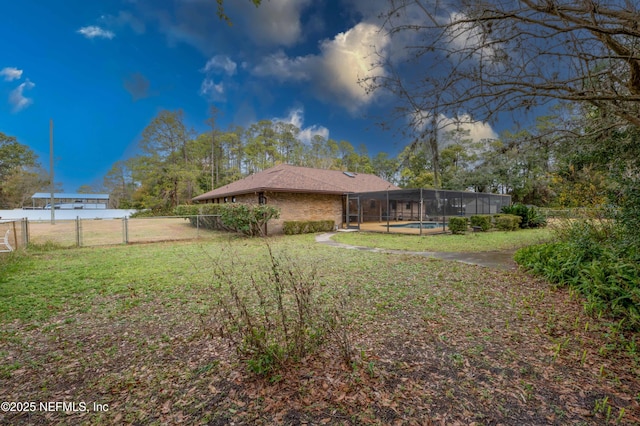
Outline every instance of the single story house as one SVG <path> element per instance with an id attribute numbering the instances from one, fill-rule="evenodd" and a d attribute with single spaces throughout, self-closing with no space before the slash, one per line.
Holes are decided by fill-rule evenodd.
<path id="1" fill-rule="evenodd" d="M 318 169 L 280 164 L 193 198 L 194 203 L 229 203 L 266 204 L 278 207 L 281 212 L 280 218 L 269 223 L 268 234 L 282 233 L 283 221 L 322 220 L 333 220 L 339 228 L 346 222 L 347 194 L 365 192 L 398 190 L 398 187 L 377 176 L 369 174 Z"/>

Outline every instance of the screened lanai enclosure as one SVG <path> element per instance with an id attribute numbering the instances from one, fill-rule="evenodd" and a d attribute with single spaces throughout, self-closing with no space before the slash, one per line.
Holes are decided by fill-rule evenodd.
<path id="1" fill-rule="evenodd" d="M 406 189 L 399 190 L 348 194 L 345 198 L 344 213 L 344 221 L 349 228 L 382 232 L 393 232 L 421 234 L 446 231 L 449 217 L 500 213 L 503 206 L 510 206 L 512 196 L 484 193 L 428 189 Z"/>

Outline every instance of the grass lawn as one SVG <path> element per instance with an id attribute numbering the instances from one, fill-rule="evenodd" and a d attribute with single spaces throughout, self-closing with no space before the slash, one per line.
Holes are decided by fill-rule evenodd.
<path id="1" fill-rule="evenodd" d="M 512 232 L 502 231 L 478 232 L 468 232 L 462 235 L 442 234 L 418 236 L 414 235 L 359 232 L 345 232 L 337 233 L 332 239 L 337 242 L 359 246 L 372 247 L 396 250 L 444 252 L 478 252 L 512 250 L 529 245 L 538 244 L 549 241 L 554 238 L 553 230 L 546 228 L 538 229 L 520 230 Z"/>
<path id="2" fill-rule="evenodd" d="M 356 352 L 350 365 L 344 363 L 333 340 L 268 380 L 250 373 L 229 342 L 219 337 L 212 312 L 225 284 L 215 281 L 221 271 L 244 290 L 252 288 L 251 280 L 270 267 L 264 241 L 222 236 L 204 241 L 167 243 L 32 252 L 0 260 L 0 393 L 5 401 L 86 403 L 86 411 L 65 411 L 0 412 L 1 424 L 241 424 L 507 424 L 637 424 L 640 420 L 640 356 L 636 345 L 639 335 L 623 335 L 605 320 L 586 316 L 578 296 L 516 271 L 504 271 L 413 256 L 336 249 L 315 243 L 312 236 L 275 237 L 267 239 L 277 256 L 285 255 L 305 270 L 314 270 L 322 304 L 341 297 L 349 323 L 349 335 Z M 404 237 L 419 242 L 434 237 Z"/>

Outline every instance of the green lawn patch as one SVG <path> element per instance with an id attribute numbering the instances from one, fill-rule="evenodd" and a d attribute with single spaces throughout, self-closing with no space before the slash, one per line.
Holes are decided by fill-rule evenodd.
<path id="1" fill-rule="evenodd" d="M 360 232 L 338 233 L 331 239 L 337 242 L 352 245 L 397 250 L 418 251 L 453 252 L 476 252 L 512 250 L 522 247 L 551 241 L 554 237 L 553 231 L 547 228 L 537 229 L 520 230 L 515 232 L 497 231 L 471 233 L 469 232 L 463 235 L 442 234 L 421 236 L 400 234 L 389 234 Z"/>

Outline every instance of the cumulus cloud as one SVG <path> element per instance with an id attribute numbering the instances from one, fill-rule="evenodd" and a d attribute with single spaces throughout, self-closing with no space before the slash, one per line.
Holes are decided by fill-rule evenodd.
<path id="1" fill-rule="evenodd" d="M 18 69 L 14 67 L 6 67 L 1 70 L 0 71 L 0 76 L 3 76 L 5 81 L 11 81 L 20 79 L 22 75 L 23 71 Z"/>
<path id="2" fill-rule="evenodd" d="M 221 55 L 217 55 L 210 58 L 205 65 L 200 71 L 204 73 L 205 77 L 200 86 L 199 94 L 204 97 L 209 101 L 225 101 L 227 87 L 232 84 L 231 76 L 235 75 L 238 65 L 227 56 Z M 216 82 L 216 76 L 218 76 L 219 82 Z"/>
<path id="3" fill-rule="evenodd" d="M 299 140 L 309 146 L 314 136 L 319 135 L 325 139 L 329 139 L 329 129 L 323 126 L 315 124 L 304 128 L 304 109 L 300 107 L 291 109 L 285 118 L 274 118 L 272 121 L 288 123 L 293 125 L 300 129 L 300 133 L 297 135 Z"/>
<path id="4" fill-rule="evenodd" d="M 111 39 L 115 37 L 114 33 L 108 30 L 106 30 L 98 26 L 85 26 L 76 31 L 78 33 L 89 39 L 100 38 Z"/>
<path id="5" fill-rule="evenodd" d="M 384 69 L 375 66 L 378 61 L 386 55 L 389 42 L 389 36 L 380 31 L 380 27 L 374 24 L 362 22 L 347 31 L 338 34 L 332 39 L 323 41 L 320 46 L 320 53 L 316 55 L 310 55 L 291 58 L 280 52 L 267 57 L 252 70 L 254 74 L 260 76 L 271 76 L 280 80 L 312 81 L 317 95 L 326 101 L 334 102 L 341 105 L 351 112 L 355 112 L 361 107 L 373 101 L 373 95 L 365 90 L 360 84 L 360 80 L 370 77 L 381 76 L 385 74 Z"/>
<path id="6" fill-rule="evenodd" d="M 319 125 L 314 125 L 301 129 L 300 133 L 297 138 L 307 145 L 311 145 L 311 143 L 315 136 L 320 136 L 327 141 L 329 138 L 329 129 L 323 126 Z"/>
<path id="7" fill-rule="evenodd" d="M 463 114 L 456 119 L 440 114 L 438 117 L 438 124 L 439 134 L 444 134 L 458 129 L 470 132 L 468 138 L 476 142 L 489 139 L 497 139 L 498 135 L 489 123 L 475 120 L 468 114 Z M 418 111 L 411 118 L 411 124 L 417 132 L 421 132 L 425 130 L 430 122 L 432 116 L 429 111 Z"/>
<path id="8" fill-rule="evenodd" d="M 14 112 L 18 112 L 26 108 L 33 103 L 33 100 L 24 96 L 24 91 L 31 89 L 35 87 L 34 83 L 27 79 L 27 80 L 18 86 L 17 88 L 10 92 L 9 101 L 12 106 Z"/>
<path id="9" fill-rule="evenodd" d="M 488 139 L 497 139 L 498 135 L 488 123 L 480 121 L 476 121 L 471 118 L 471 116 L 464 114 L 457 121 L 453 119 L 442 116 L 441 119 L 441 132 L 449 132 L 458 129 L 464 130 L 469 132 L 469 138 L 476 142 Z"/>
<path id="10" fill-rule="evenodd" d="M 354 110 L 371 101 L 372 97 L 359 83 L 362 78 L 381 76 L 385 74 L 384 70 L 374 65 L 380 60 L 380 55 L 384 56 L 389 42 L 388 36 L 380 31 L 377 25 L 366 23 L 360 23 L 348 31 L 337 35 L 333 40 L 324 42 L 321 47 L 325 76 L 323 83 L 335 96 L 341 93 L 346 93 L 340 102 L 350 110 Z"/>
<path id="11" fill-rule="evenodd" d="M 206 73 L 223 72 L 230 76 L 235 75 L 237 68 L 237 64 L 233 61 L 227 56 L 221 55 L 216 55 L 208 60 L 205 66 L 203 71 Z"/>

